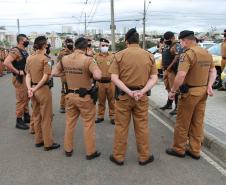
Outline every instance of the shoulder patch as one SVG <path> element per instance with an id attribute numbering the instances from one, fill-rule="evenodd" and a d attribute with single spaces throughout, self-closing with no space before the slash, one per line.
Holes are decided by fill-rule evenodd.
<path id="1" fill-rule="evenodd" d="M 183 63 L 184 62 L 185 54 L 186 53 L 182 53 L 179 58 L 179 63 Z"/>
<path id="2" fill-rule="evenodd" d="M 97 64 L 97 62 L 94 58 L 93 60 L 93 63 L 96 64 Z"/>

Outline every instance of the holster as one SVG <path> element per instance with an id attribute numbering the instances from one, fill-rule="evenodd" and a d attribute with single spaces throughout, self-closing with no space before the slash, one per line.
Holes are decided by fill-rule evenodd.
<path id="1" fill-rule="evenodd" d="M 98 86 L 97 88 L 95 84 L 89 91 L 89 93 L 92 99 L 93 99 L 93 102 L 95 105 L 98 99 Z"/>
<path id="2" fill-rule="evenodd" d="M 180 86 L 180 93 L 184 94 L 189 92 L 189 86 L 185 84 L 184 84 Z"/>
<path id="3" fill-rule="evenodd" d="M 88 93 L 87 89 L 85 88 L 79 88 L 79 93 L 78 93 L 80 97 L 85 97 Z"/>
<path id="4" fill-rule="evenodd" d="M 53 78 L 50 78 L 48 82 L 47 81 L 49 88 L 50 88 L 54 87 L 54 83 Z"/>

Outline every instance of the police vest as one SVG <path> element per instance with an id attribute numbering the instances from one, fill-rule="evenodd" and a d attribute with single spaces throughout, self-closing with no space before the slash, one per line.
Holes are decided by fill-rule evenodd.
<path id="1" fill-rule="evenodd" d="M 22 59 L 18 61 L 16 61 L 16 60 L 12 62 L 12 64 L 14 67 L 15 68 L 18 70 L 23 70 L 24 71 L 25 70 L 26 60 L 28 56 L 28 54 L 26 50 L 23 50 L 17 47 L 14 47 L 18 49 L 22 57 Z"/>
<path id="2" fill-rule="evenodd" d="M 192 64 L 185 78 L 185 84 L 186 84 L 191 87 L 196 87 L 207 86 L 209 77 L 209 72 L 212 61 L 212 57 L 207 51 L 200 47 L 195 47 L 197 48 L 194 48 L 186 50 L 187 51 L 189 50 L 193 52 L 195 57 L 195 60 L 197 61 L 191 61 Z M 188 59 L 191 60 L 188 54 L 187 55 Z"/>
<path id="3" fill-rule="evenodd" d="M 170 50 L 171 50 L 171 49 L 174 45 L 173 43 L 171 46 L 167 45 L 165 45 L 162 51 L 162 65 L 165 70 L 172 62 L 175 56 L 173 55 L 172 54 Z"/>

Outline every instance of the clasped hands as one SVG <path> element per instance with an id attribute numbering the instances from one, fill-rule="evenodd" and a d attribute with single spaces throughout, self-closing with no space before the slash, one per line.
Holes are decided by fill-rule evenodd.
<path id="1" fill-rule="evenodd" d="M 133 98 L 137 101 L 138 101 L 146 94 L 141 90 L 136 90 L 134 91 L 130 91 L 128 94 L 129 96 Z"/>

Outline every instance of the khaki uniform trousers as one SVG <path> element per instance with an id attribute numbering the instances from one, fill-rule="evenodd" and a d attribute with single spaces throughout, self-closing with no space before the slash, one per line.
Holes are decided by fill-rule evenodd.
<path id="1" fill-rule="evenodd" d="M 73 150 L 73 142 L 74 132 L 80 113 L 83 123 L 83 129 L 85 144 L 86 151 L 86 155 L 90 155 L 96 152 L 96 148 L 95 129 L 95 121 L 96 109 L 92 99 L 91 98 L 89 94 L 82 98 L 77 94 L 75 94 L 69 93 L 66 97 L 66 123 L 65 132 L 64 145 L 65 151 L 70 152 Z"/>
<path id="2" fill-rule="evenodd" d="M 184 154 L 187 148 L 186 149 L 187 142 L 188 144 L 188 149 L 193 155 L 198 156 L 200 155 L 201 148 L 201 144 L 203 139 L 204 123 L 204 118 L 207 96 L 207 95 L 202 93 L 202 95 L 198 93 L 198 94 L 189 92 L 180 96 L 178 106 L 178 110 L 175 128 L 174 131 L 174 136 L 173 149 L 180 154 Z"/>
<path id="3" fill-rule="evenodd" d="M 130 97 L 126 94 L 127 95 L 119 96 L 119 100 L 116 101 L 115 112 L 115 130 L 114 143 L 113 154 L 116 160 L 120 161 L 124 161 L 127 145 L 128 135 L 131 116 L 132 115 L 133 120 L 137 146 L 137 150 L 139 154 L 139 161 L 143 161 L 147 160 L 150 156 L 149 145 L 149 138 L 148 115 L 148 97 L 144 96 L 141 100 L 137 101 Z"/>
<path id="4" fill-rule="evenodd" d="M 226 59 L 223 59 L 222 57 L 221 66 L 221 70 L 223 71 L 226 65 Z"/>
<path id="5" fill-rule="evenodd" d="M 165 86 L 167 91 L 169 92 L 170 91 L 172 87 L 176 76 L 174 72 L 173 71 L 169 72 L 168 71 L 164 71 L 163 77 Z"/>
<path id="6" fill-rule="evenodd" d="M 106 105 L 106 98 L 108 101 L 109 111 L 109 115 L 110 119 L 114 119 L 115 100 L 114 96 L 115 94 L 115 86 L 112 82 L 110 83 L 98 83 L 98 99 L 99 97 L 98 104 L 98 118 L 104 118 Z"/>
<path id="7" fill-rule="evenodd" d="M 63 83 L 65 82 L 65 78 L 63 77 L 61 77 L 62 90 L 61 91 L 60 105 L 61 108 L 65 108 L 65 95 L 63 91 Z"/>
<path id="8" fill-rule="evenodd" d="M 52 146 L 53 142 L 52 123 L 52 97 L 51 92 L 48 86 L 46 85 L 44 85 L 44 86 L 37 90 L 32 98 L 32 103 L 33 111 L 32 116 L 34 124 L 35 138 L 35 143 L 38 144 L 44 142 L 44 146 L 47 147 L 48 147 Z"/>
<path id="9" fill-rule="evenodd" d="M 17 118 L 22 118 L 24 114 L 25 113 L 29 113 L 28 104 L 29 100 L 28 95 L 28 91 L 25 80 L 25 76 L 23 79 L 23 83 L 21 85 L 21 83 L 17 81 L 15 76 L 13 76 L 12 81 L 13 84 L 15 88 L 16 94 L 16 114 Z"/>

